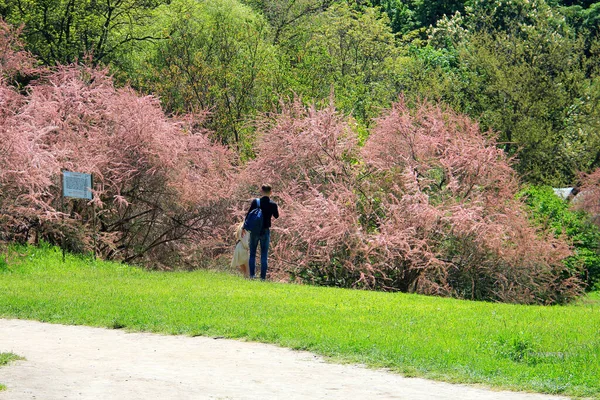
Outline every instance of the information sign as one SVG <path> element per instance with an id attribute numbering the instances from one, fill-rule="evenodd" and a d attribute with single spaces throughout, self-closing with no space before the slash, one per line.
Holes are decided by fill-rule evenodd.
<path id="1" fill-rule="evenodd" d="M 90 174 L 66 171 L 63 171 L 63 197 L 78 198 L 92 200 L 92 175 Z"/>

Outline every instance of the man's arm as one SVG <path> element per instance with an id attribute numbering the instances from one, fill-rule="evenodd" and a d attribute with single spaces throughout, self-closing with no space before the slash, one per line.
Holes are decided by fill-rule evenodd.
<path id="1" fill-rule="evenodd" d="M 256 208 L 255 200 L 254 199 L 251 203 L 249 210 L 247 211 L 245 219 L 246 219 L 251 211 Z M 245 228 L 244 230 L 245 225 L 244 223 L 244 226 L 242 228 L 242 234 L 243 236 L 246 232 Z"/>
<path id="2" fill-rule="evenodd" d="M 250 212 L 257 207 L 256 202 L 255 200 L 252 200 L 250 207 L 247 212 L 246 214 L 246 218 L 247 218 Z"/>
<path id="3" fill-rule="evenodd" d="M 278 205 L 275 203 L 274 202 L 274 207 L 273 216 L 277 219 L 279 218 Z"/>

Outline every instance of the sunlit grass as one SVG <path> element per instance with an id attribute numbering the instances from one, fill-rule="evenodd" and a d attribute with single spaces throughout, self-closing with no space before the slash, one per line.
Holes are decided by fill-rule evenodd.
<path id="1" fill-rule="evenodd" d="M 413 295 L 362 291 L 249 281 L 229 274 L 216 272 L 150 272 L 116 263 L 90 261 L 69 255 L 63 265 L 58 249 L 29 247 L 12 250 L 5 263 L 0 266 L 0 316 L 20 318 L 68 324 L 77 324 L 172 334 L 221 336 L 273 343 L 292 348 L 309 350 L 338 360 L 391 368 L 404 374 L 456 382 L 480 383 L 494 387 L 583 396 L 600 396 L 600 295 L 595 293 L 573 305 L 548 307 L 485 303 Z"/>

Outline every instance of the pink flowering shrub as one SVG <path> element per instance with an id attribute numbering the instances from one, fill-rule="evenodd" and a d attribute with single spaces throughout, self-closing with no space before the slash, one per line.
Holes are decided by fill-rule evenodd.
<path id="1" fill-rule="evenodd" d="M 580 189 L 575 201 L 576 208 L 582 209 L 589 213 L 592 217 L 593 222 L 600 226 L 600 167 L 591 173 L 583 175 Z"/>
<path id="2" fill-rule="evenodd" d="M 23 46 L 19 38 L 21 30 L 13 27 L 5 22 L 0 18 L 0 80 L 12 80 L 17 74 L 29 74 L 35 72 L 35 59 L 27 52 L 23 50 Z"/>
<path id="3" fill-rule="evenodd" d="M 105 71 L 83 67 L 69 66 L 42 72 L 42 77 L 30 84 L 26 94 L 19 94 L 3 80 L 0 101 L 6 107 L 0 119 L 0 221 L 3 239 L 22 241 L 44 239 L 57 243 L 65 233 L 68 237 L 68 246 L 75 251 L 89 250 L 92 234 L 92 203 L 98 210 L 99 249 L 105 257 L 133 261 L 140 257 L 160 263 L 176 256 L 179 264 L 184 264 L 199 249 L 214 249 L 221 242 L 227 230 L 228 190 L 233 172 L 233 154 L 223 146 L 213 143 L 201 127 L 202 115 L 179 120 L 166 118 L 156 98 L 140 96 L 129 88 L 117 89 Z M 94 199 L 87 208 L 82 200 L 66 202 L 65 215 L 60 210 L 60 175 L 62 169 L 92 173 L 94 178 Z"/>
<path id="4" fill-rule="evenodd" d="M 242 199 L 257 191 L 257 185 L 264 181 L 272 184 L 276 192 L 276 199 L 282 208 L 281 217 L 274 225 L 271 268 L 276 276 L 304 276 L 309 282 L 313 276 L 320 283 L 334 284 L 335 279 L 350 287 L 359 278 L 362 265 L 359 261 L 364 245 L 359 219 L 357 194 L 354 190 L 356 177 L 352 163 L 358 155 L 357 137 L 345 119 L 331 106 L 318 111 L 315 107 L 305 108 L 300 101 L 295 101 L 283 107 L 283 111 L 273 119 L 262 121 L 259 127 L 259 138 L 256 149 L 257 157 L 249 162 L 241 174 L 239 188 Z M 336 265 L 329 275 L 321 270 Z M 242 205 L 247 208 L 246 200 Z"/>
<path id="5" fill-rule="evenodd" d="M 281 114 L 261 125 L 256 159 L 247 164 L 239 189 L 246 197 L 260 181 L 270 181 L 276 190 L 282 216 L 275 224 L 272 266 L 280 277 L 291 276 L 301 280 L 320 284 L 415 292 L 477 299 L 529 303 L 552 303 L 565 301 L 580 293 L 582 284 L 564 268 L 561 260 L 571 253 L 565 242 L 530 226 L 520 202 L 514 198 L 519 184 L 516 175 L 502 151 L 497 149 L 492 138 L 481 134 L 477 125 L 466 118 L 425 102 L 412 111 L 401 101 L 381 118 L 363 147 L 359 147 L 352 123 L 330 107 L 325 109 L 305 108 L 298 102 L 284 108 Z"/>
<path id="6" fill-rule="evenodd" d="M 18 38 L 19 31 L 0 20 L 0 228 L 0 240 L 13 237 L 16 233 L 24 229 L 33 220 L 39 220 L 38 215 L 43 219 L 51 219 L 57 215 L 44 203 L 44 196 L 49 195 L 43 189 L 52 183 L 46 172 L 48 168 L 54 168 L 53 158 L 49 151 L 34 140 L 30 142 L 19 129 L 15 120 L 20 109 L 26 102 L 25 97 L 13 86 L 15 77 L 21 73 L 27 74 L 34 71 L 35 60 L 26 52 Z M 34 205 L 37 209 L 33 210 Z"/>
<path id="7" fill-rule="evenodd" d="M 498 148 L 490 135 L 481 134 L 477 125 L 466 117 L 427 103 L 420 104 L 413 111 L 401 100 L 385 115 L 379 119 L 362 152 L 367 168 L 374 174 L 367 189 L 380 211 L 372 218 L 378 231 L 373 237 L 374 268 L 382 271 L 387 286 L 427 293 L 481 299 L 528 303 L 551 303 L 564 301 L 578 294 L 582 283 L 567 271 L 561 261 L 571 253 L 566 242 L 547 233 L 538 231 L 529 223 L 521 202 L 515 199 L 518 186 L 517 176 L 503 152 Z"/>

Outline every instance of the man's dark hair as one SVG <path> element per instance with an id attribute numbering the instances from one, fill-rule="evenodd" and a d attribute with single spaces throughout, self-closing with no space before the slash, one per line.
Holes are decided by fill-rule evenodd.
<path id="1" fill-rule="evenodd" d="M 272 189 L 270 184 L 263 184 L 261 188 L 261 190 L 265 193 L 270 193 Z"/>

